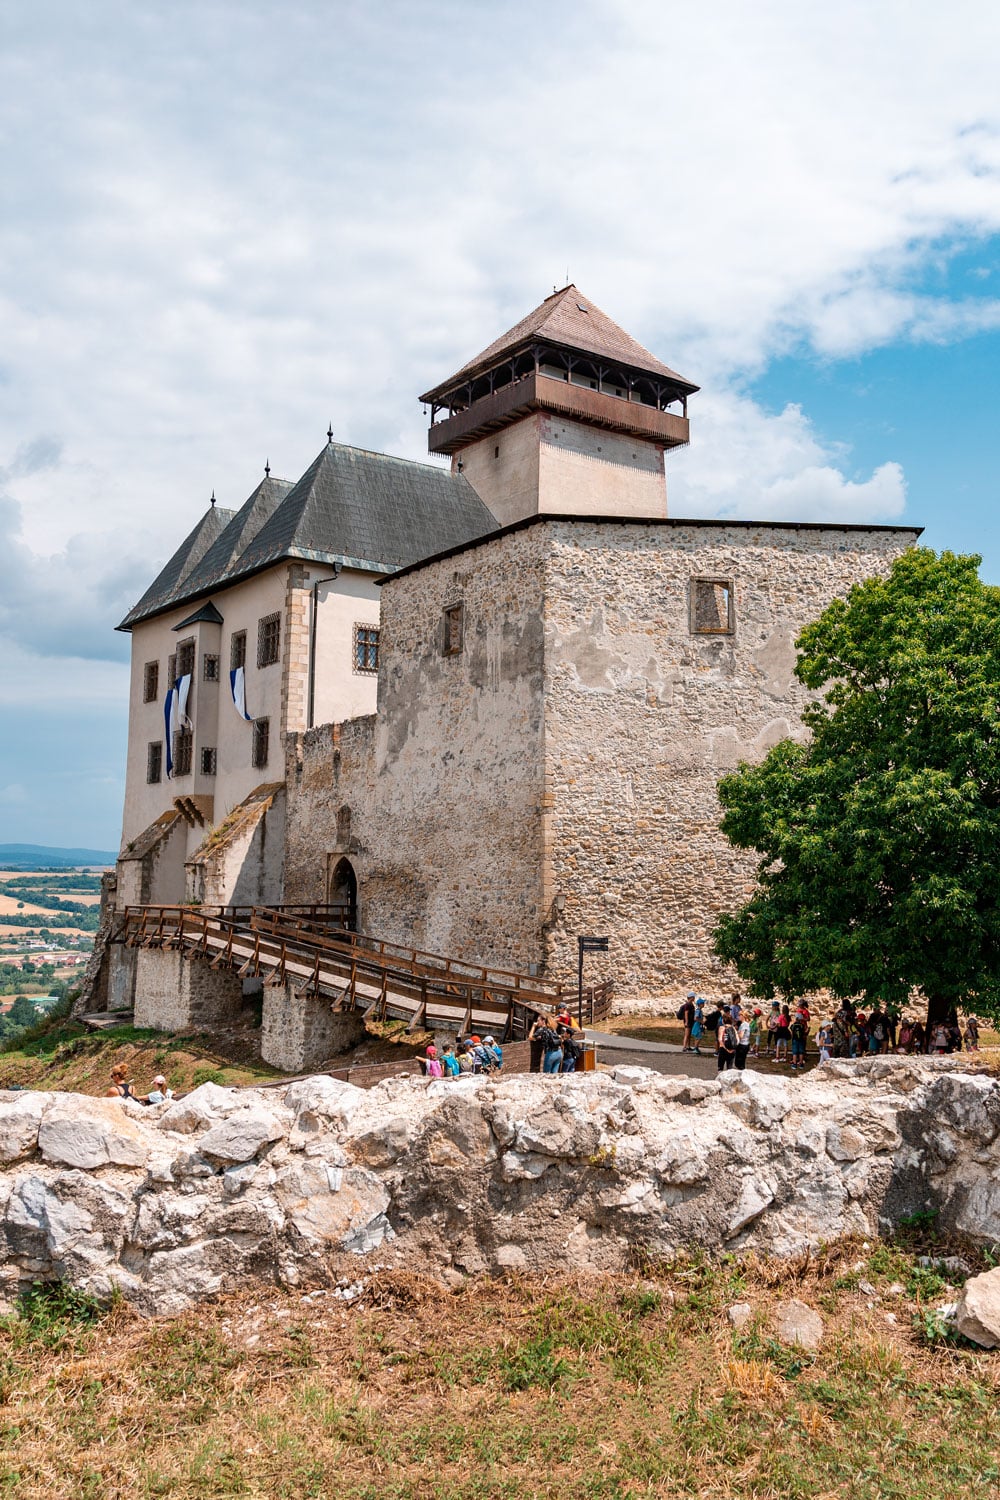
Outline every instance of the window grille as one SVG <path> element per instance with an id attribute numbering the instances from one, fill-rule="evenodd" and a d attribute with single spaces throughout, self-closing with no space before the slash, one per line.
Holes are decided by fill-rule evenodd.
<path id="1" fill-rule="evenodd" d="M 158 697 L 159 687 L 159 661 L 145 663 L 144 672 L 143 702 L 147 703 L 155 701 Z"/>
<path id="2" fill-rule="evenodd" d="M 149 784 L 159 783 L 162 778 L 162 768 L 163 746 L 161 741 L 149 743 L 147 749 L 147 774 L 146 779 Z"/>
<path id="3" fill-rule="evenodd" d="M 444 655 L 450 655 L 460 654 L 463 646 L 464 607 L 461 603 L 444 609 Z"/>
<path id="4" fill-rule="evenodd" d="M 171 653 L 168 658 L 167 673 L 167 684 L 168 688 L 173 688 L 177 678 L 177 657 L 175 653 Z"/>
<path id="5" fill-rule="evenodd" d="M 255 768 L 261 768 L 267 766 L 269 751 L 269 718 L 262 718 L 254 721 L 253 730 L 253 744 L 252 763 Z"/>
<path id="6" fill-rule="evenodd" d="M 195 663 L 195 643 L 194 638 L 178 643 L 176 659 L 176 669 L 178 678 L 188 675 L 193 675 Z"/>
<path id="7" fill-rule="evenodd" d="M 379 650 L 379 628 L 362 624 L 354 624 L 354 671 L 361 673 L 377 673 Z"/>
<path id="8" fill-rule="evenodd" d="M 261 619 L 258 624 L 257 666 L 261 668 L 277 663 L 280 658 L 280 613 L 276 613 Z"/>
<path id="9" fill-rule="evenodd" d="M 231 638 L 231 670 L 236 670 L 241 667 L 245 667 L 246 659 L 246 631 L 240 631 L 233 634 Z"/>
<path id="10" fill-rule="evenodd" d="M 192 762 L 193 737 L 191 732 L 186 730 L 179 730 L 174 734 L 173 773 L 175 777 L 191 774 Z"/>
<path id="11" fill-rule="evenodd" d="M 205 654 L 203 660 L 203 680 L 207 682 L 218 682 L 220 677 L 220 657 L 216 654 Z"/>
<path id="12" fill-rule="evenodd" d="M 693 578 L 691 582 L 690 609 L 690 627 L 693 634 L 733 634 L 735 629 L 734 591 L 732 580 L 715 578 Z"/>
<path id="13" fill-rule="evenodd" d="M 203 747 L 200 756 L 201 774 L 205 776 L 213 776 L 216 774 L 217 762 L 217 751 L 215 747 Z"/>

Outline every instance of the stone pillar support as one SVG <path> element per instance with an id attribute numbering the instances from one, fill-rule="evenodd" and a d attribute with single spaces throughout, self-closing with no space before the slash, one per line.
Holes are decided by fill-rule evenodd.
<path id="1" fill-rule="evenodd" d="M 136 970 L 135 1026 L 167 1031 L 178 1031 L 202 1028 L 211 1029 L 230 1024 L 239 1014 L 242 1003 L 242 982 L 235 973 L 221 969 L 213 970 L 205 959 L 187 957 L 177 949 L 139 949 Z"/>
<path id="2" fill-rule="evenodd" d="M 264 985 L 261 1049 L 262 1059 L 274 1067 L 289 1073 L 305 1072 L 317 1068 L 333 1056 L 357 1044 L 365 1034 L 364 1022 L 359 1012 L 333 1012 L 329 998 L 297 996 L 291 985 Z"/>

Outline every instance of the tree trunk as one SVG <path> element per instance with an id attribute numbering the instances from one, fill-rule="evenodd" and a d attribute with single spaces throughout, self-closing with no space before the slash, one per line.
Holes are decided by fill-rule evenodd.
<path id="1" fill-rule="evenodd" d="M 928 1051 L 930 1046 L 931 1029 L 934 1025 L 941 1024 L 947 1025 L 950 1017 L 955 1007 L 955 1002 L 952 998 L 932 995 L 927 995 L 927 1012 L 925 1025 Z"/>

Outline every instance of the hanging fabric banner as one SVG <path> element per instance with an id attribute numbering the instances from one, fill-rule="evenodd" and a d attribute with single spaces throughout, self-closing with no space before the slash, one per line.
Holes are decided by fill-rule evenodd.
<path id="1" fill-rule="evenodd" d="M 166 778 L 171 779 L 173 770 L 173 727 L 175 690 L 172 686 L 168 691 L 164 703 L 165 744 L 166 754 Z"/>
<path id="2" fill-rule="evenodd" d="M 230 682 L 233 701 L 237 711 L 245 721 L 252 722 L 252 716 L 247 712 L 245 697 L 245 668 L 241 666 L 230 671 Z"/>
<path id="3" fill-rule="evenodd" d="M 192 680 L 192 674 L 187 674 L 177 679 L 175 703 L 177 714 L 177 727 L 189 730 L 193 730 L 193 723 L 187 712 L 187 708 Z"/>

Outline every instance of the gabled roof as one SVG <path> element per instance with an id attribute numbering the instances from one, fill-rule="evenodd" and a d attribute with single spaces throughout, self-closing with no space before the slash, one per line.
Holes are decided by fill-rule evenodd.
<path id="1" fill-rule="evenodd" d="M 464 476 L 441 468 L 332 442 L 327 444 L 240 557 L 232 576 L 249 573 L 288 557 L 388 572 L 442 548 L 464 543 L 497 528 L 497 521 Z"/>
<path id="2" fill-rule="evenodd" d="M 546 298 L 541 304 L 447 380 L 439 384 L 419 399 L 429 403 L 464 380 L 474 377 L 500 362 L 504 357 L 534 342 L 546 342 L 582 352 L 658 376 L 692 393 L 699 388 L 665 365 L 616 324 L 611 318 L 570 284 Z"/>
<path id="3" fill-rule="evenodd" d="M 175 632 L 181 630 L 197 623 L 207 623 L 220 625 L 224 623 L 224 618 L 213 602 L 208 600 L 193 613 L 182 620 L 172 627 Z"/>
<path id="4" fill-rule="evenodd" d="M 381 573 L 409 564 L 430 553 L 461 545 L 498 528 L 496 519 L 463 475 L 441 468 L 329 442 L 296 485 L 270 477 L 261 482 L 238 512 L 210 510 L 118 628 L 126 631 L 140 621 L 204 597 L 280 561 L 294 558 Z"/>
<path id="5" fill-rule="evenodd" d="M 117 628 L 128 629 L 136 622 L 160 611 L 173 596 L 190 597 L 184 585 L 210 548 L 233 519 L 236 513 L 213 504 L 194 527 L 141 598 Z"/>
<path id="6" fill-rule="evenodd" d="M 267 475 L 257 486 L 185 581 L 185 592 L 190 596 L 211 590 L 229 577 L 244 551 L 257 535 L 292 488 L 292 482 Z"/>

